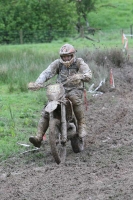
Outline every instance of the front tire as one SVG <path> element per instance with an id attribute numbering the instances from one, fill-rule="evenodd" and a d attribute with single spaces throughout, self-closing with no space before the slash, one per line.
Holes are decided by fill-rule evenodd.
<path id="1" fill-rule="evenodd" d="M 51 150 L 51 152 L 55 160 L 55 161 L 57 164 L 64 163 L 66 158 L 66 144 L 61 144 L 61 139 L 59 129 L 60 121 L 58 119 L 54 119 L 54 118 L 50 120 L 49 125 L 49 139 Z"/>

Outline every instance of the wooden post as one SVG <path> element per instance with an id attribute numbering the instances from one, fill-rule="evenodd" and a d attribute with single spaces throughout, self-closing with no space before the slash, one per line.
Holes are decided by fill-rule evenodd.
<path id="1" fill-rule="evenodd" d="M 21 28 L 19 32 L 20 40 L 20 44 L 23 44 L 23 30 Z"/>
<path id="2" fill-rule="evenodd" d="M 132 30 L 133 24 L 129 26 L 131 27 L 130 28 L 131 38 L 133 38 L 132 36 L 133 32 L 133 28 Z"/>

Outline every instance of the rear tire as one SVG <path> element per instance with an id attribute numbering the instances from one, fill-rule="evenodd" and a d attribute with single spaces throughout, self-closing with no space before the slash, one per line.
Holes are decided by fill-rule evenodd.
<path id="1" fill-rule="evenodd" d="M 64 163 L 66 158 L 66 146 L 65 144 L 61 144 L 61 139 L 59 130 L 58 126 L 59 128 L 60 121 L 57 119 L 52 118 L 54 119 L 50 120 L 49 125 L 49 139 L 51 150 L 51 152 L 55 160 L 55 161 L 57 164 Z"/>

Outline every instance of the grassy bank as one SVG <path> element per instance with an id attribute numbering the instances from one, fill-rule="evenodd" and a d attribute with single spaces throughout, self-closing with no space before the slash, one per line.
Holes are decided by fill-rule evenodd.
<path id="1" fill-rule="evenodd" d="M 131 0 L 126 1 L 124 0 L 98 0 L 96 4 L 96 11 L 93 11 L 89 13 L 88 18 L 90 26 L 93 27 L 101 28 L 103 30 L 118 29 L 123 28 L 127 28 L 129 29 L 131 24 L 133 23 L 132 19 L 133 19 L 132 14 L 133 16 L 133 1 Z"/>
<path id="2" fill-rule="evenodd" d="M 3 85 L 1 85 L 0 92 L 1 93 L 0 100 L 0 160 L 6 159 L 7 157 L 15 155 L 17 152 L 21 152 L 27 149 L 17 144 L 18 143 L 22 143 L 29 144 L 28 139 L 30 135 L 35 135 L 36 130 L 38 122 L 41 112 L 41 110 L 46 102 L 46 100 L 45 91 L 31 92 L 15 92 L 11 94 L 5 91 L 8 91 L 7 86 Z"/>

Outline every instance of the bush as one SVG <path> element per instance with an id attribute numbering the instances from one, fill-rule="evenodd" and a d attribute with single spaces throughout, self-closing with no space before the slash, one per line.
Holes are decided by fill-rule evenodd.
<path id="1" fill-rule="evenodd" d="M 125 57 L 121 49 L 115 48 L 114 49 L 112 48 L 113 49 L 96 50 L 95 51 L 93 54 L 93 59 L 97 64 L 98 65 L 106 66 L 110 68 L 110 67 L 114 66 L 115 67 L 122 67 L 122 66 L 125 62 Z"/>
<path id="2" fill-rule="evenodd" d="M 110 61 L 117 67 L 122 67 L 122 66 L 125 62 L 125 57 L 121 49 L 111 49 L 109 52 L 108 56 L 107 56 Z"/>

